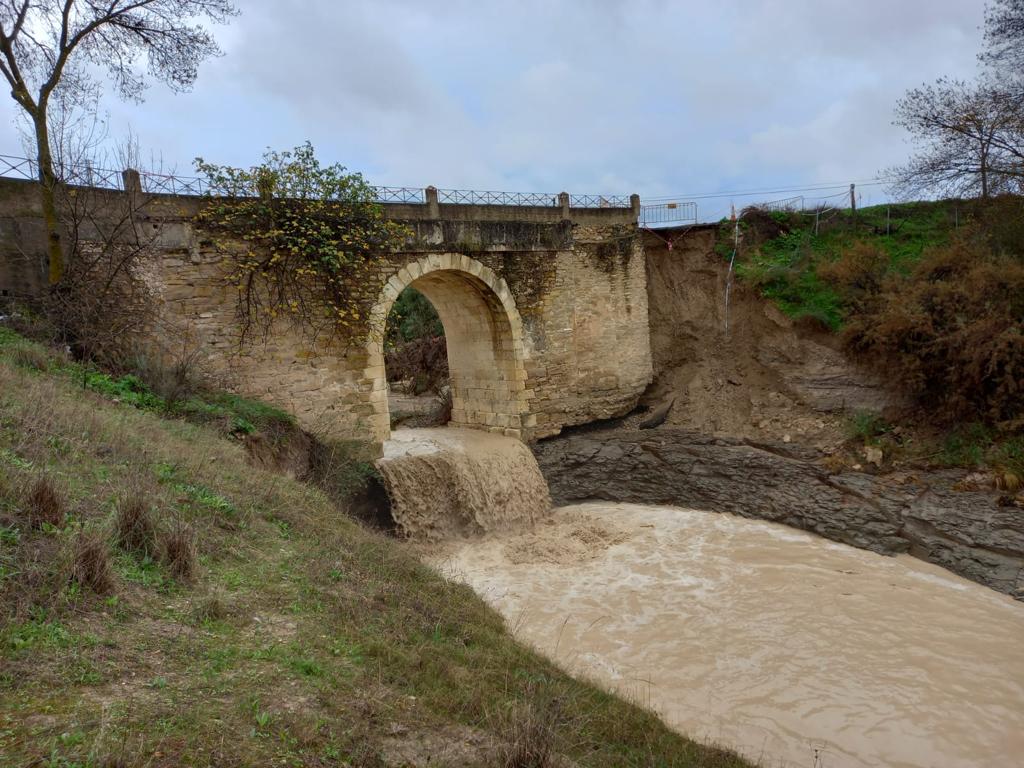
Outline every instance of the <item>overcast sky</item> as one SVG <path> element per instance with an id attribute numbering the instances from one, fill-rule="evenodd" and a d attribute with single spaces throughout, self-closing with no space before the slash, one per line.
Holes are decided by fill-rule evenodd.
<path id="1" fill-rule="evenodd" d="M 162 156 L 164 164 L 189 174 L 194 156 L 237 165 L 253 164 L 266 147 L 287 148 L 310 139 L 324 160 L 341 162 L 379 184 L 524 191 L 640 194 L 649 197 L 866 180 L 907 155 L 905 136 L 891 125 L 893 103 L 908 88 L 943 75 L 970 77 L 976 72 L 984 0 L 275 0 L 237 0 L 243 16 L 216 31 L 226 55 L 205 64 L 193 92 L 179 96 L 154 83 L 141 106 L 105 99 L 111 137 L 134 131 L 144 151 Z M 2 153 L 19 154 L 22 147 L 11 124 L 15 108 L 9 99 L 3 102 Z M 883 197 L 880 188 L 863 187 L 864 203 Z M 701 202 L 702 210 L 729 205 L 725 198 Z"/>

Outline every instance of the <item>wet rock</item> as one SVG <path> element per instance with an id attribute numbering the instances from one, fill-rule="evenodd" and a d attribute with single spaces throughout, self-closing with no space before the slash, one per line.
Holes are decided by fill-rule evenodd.
<path id="1" fill-rule="evenodd" d="M 919 473 L 911 480 L 889 481 L 884 477 L 849 471 L 834 473 L 819 465 L 820 454 L 797 445 L 718 437 L 672 428 L 663 428 L 655 432 L 613 431 L 570 435 L 537 444 L 533 449 L 556 504 L 562 505 L 589 499 L 684 506 L 776 521 L 847 544 L 885 554 L 908 552 L 997 590 L 1024 599 L 1024 516 L 1016 506 L 999 507 L 995 493 L 954 491 L 962 472 Z"/>

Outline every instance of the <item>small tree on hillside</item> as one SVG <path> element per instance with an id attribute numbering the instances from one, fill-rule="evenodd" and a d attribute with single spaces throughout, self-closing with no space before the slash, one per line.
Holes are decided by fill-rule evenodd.
<path id="1" fill-rule="evenodd" d="M 952 197 L 988 197 L 994 194 L 1020 191 L 1024 180 L 1024 101 L 1020 91 L 1009 86 L 1005 79 L 991 76 L 973 84 L 945 79 L 909 91 L 897 104 L 895 124 L 909 131 L 918 149 L 907 164 L 887 171 L 897 192 L 908 197 L 929 193 Z"/>
<path id="2" fill-rule="evenodd" d="M 209 30 L 192 23 L 199 17 L 222 23 L 238 12 L 228 0 L 0 0 L 0 70 L 10 86 L 12 97 L 24 111 L 34 132 L 43 213 L 48 236 L 49 279 L 52 285 L 60 281 L 64 271 L 65 256 L 61 241 L 55 191 L 60 176 L 53 162 L 49 120 L 50 107 L 59 94 L 64 106 L 94 107 L 99 85 L 90 70 L 90 66 L 106 68 L 113 85 L 123 99 L 141 100 L 146 86 L 144 73 L 136 66 L 141 58 L 146 58 L 148 73 L 177 91 L 187 90 L 197 78 L 199 62 L 220 52 Z"/>

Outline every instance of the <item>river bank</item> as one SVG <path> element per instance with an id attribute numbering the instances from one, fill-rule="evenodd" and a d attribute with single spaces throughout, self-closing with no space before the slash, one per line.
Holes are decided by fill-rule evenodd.
<path id="1" fill-rule="evenodd" d="M 970 484 L 966 470 L 908 471 L 877 475 L 845 469 L 830 472 L 818 450 L 785 443 L 706 435 L 665 426 L 656 430 L 613 429 L 581 431 L 534 445 L 534 452 L 557 506 L 587 500 L 676 505 L 723 512 L 782 523 L 840 542 L 887 555 L 908 553 L 1016 598 L 1024 600 L 1024 512 L 1016 500 Z"/>

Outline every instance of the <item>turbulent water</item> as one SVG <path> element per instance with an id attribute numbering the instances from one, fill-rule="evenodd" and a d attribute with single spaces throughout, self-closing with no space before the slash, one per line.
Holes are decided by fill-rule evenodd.
<path id="1" fill-rule="evenodd" d="M 392 503 L 392 517 L 405 534 L 424 539 L 435 539 L 458 534 L 501 530 L 530 524 L 548 514 L 551 506 L 547 485 L 530 450 L 520 440 L 473 430 L 439 428 L 395 430 L 384 446 L 384 455 L 377 464 Z"/>
<path id="2" fill-rule="evenodd" d="M 947 767 L 1024 765 L 1024 605 L 911 557 L 885 558 L 770 523 L 675 508 L 603 503 L 561 508 L 526 531 L 445 542 L 433 559 L 439 567 L 470 584 L 505 615 L 513 631 L 573 671 L 591 677 L 657 710 L 671 726 L 690 736 L 721 742 L 766 765 Z M 475 519 L 481 515 L 477 500 L 464 509 L 444 492 L 437 501 Z M 452 494 L 466 480 L 452 481 L 446 468 L 438 471 Z M 498 477 L 471 483 L 475 495 Z M 539 490 L 526 495 L 535 517 Z M 435 531 L 440 527 L 435 510 L 425 523 Z M 504 494 L 516 484 L 501 478 Z M 431 493 L 416 506 L 435 503 Z"/>

